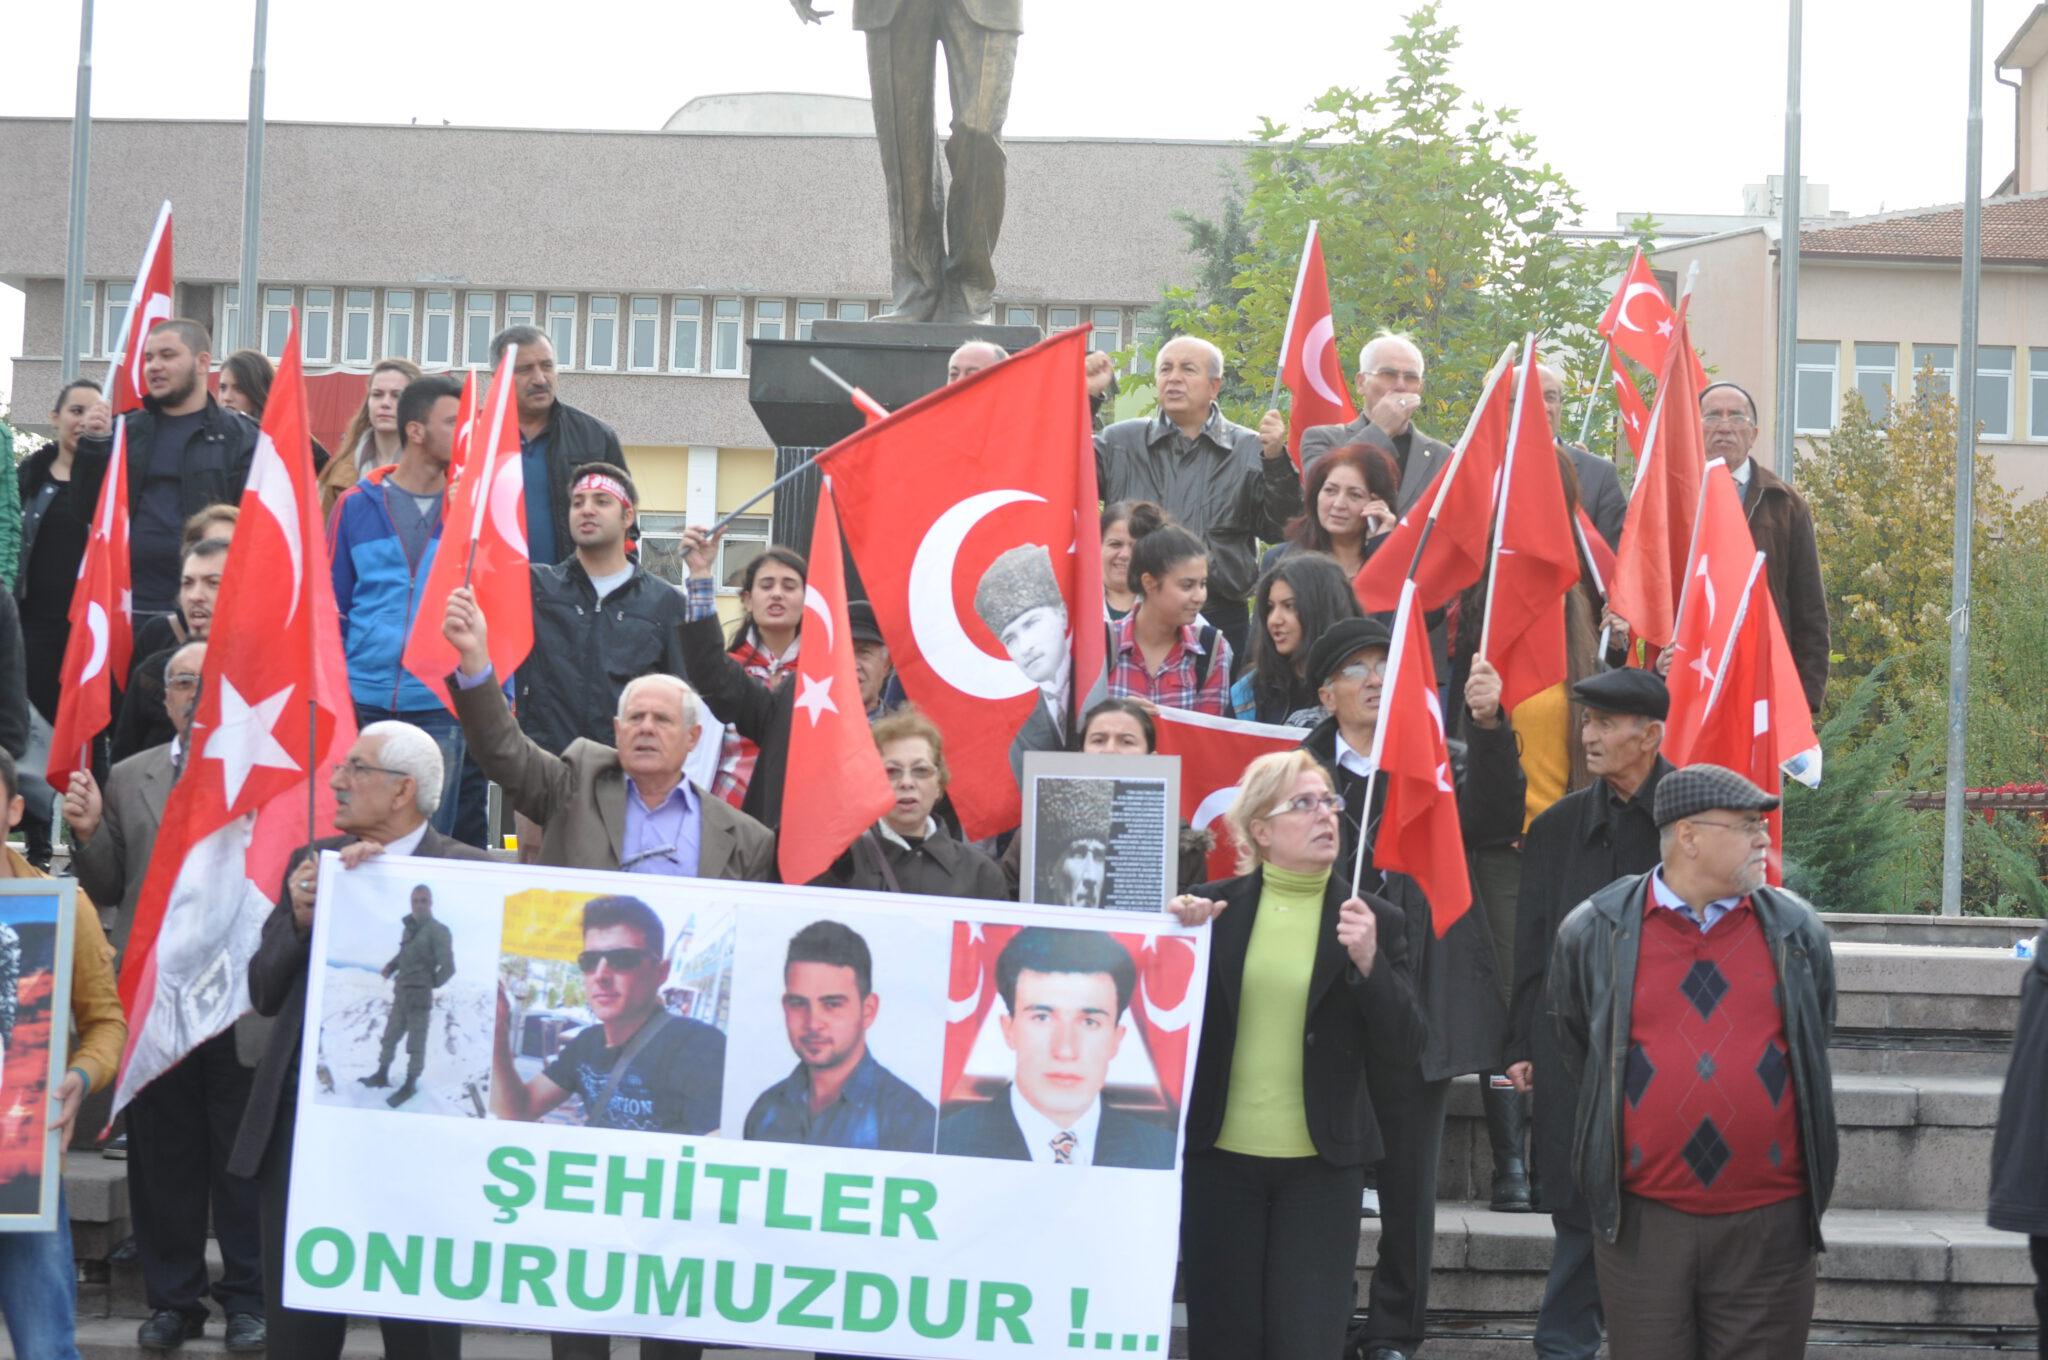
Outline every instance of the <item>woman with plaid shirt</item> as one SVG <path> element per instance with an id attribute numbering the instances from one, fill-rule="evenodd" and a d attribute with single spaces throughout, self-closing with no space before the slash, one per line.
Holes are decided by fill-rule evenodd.
<path id="1" fill-rule="evenodd" d="M 799 630 L 804 604 L 807 564 L 804 557 L 791 548 L 775 544 L 754 557 L 745 567 L 741 579 L 740 602 L 745 615 L 728 653 L 752 678 L 775 690 L 793 672 L 798 652 Z M 736 808 L 742 806 L 759 757 L 759 746 L 730 727 L 725 730 L 711 792 Z"/>
<path id="2" fill-rule="evenodd" d="M 1185 528 L 1171 522 L 1139 539 L 1131 549 L 1128 583 L 1138 599 L 1135 608 L 1110 630 L 1108 694 L 1112 697 L 1136 697 L 1161 705 L 1226 717 L 1230 715 L 1228 695 L 1232 662 L 1230 646 L 1218 629 L 1202 620 L 1200 612 L 1207 597 L 1208 565 L 1204 544 Z"/>

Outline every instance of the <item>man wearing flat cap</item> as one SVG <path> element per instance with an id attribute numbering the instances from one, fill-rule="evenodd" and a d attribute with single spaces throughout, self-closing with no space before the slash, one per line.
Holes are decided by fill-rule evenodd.
<path id="1" fill-rule="evenodd" d="M 1589 1216 L 1571 1178 L 1569 1150 L 1577 1090 L 1564 1079 L 1547 1015 L 1546 978 L 1558 926 L 1570 909 L 1619 878 L 1651 871 L 1660 858 L 1654 807 L 1656 788 L 1673 766 L 1659 753 L 1670 699 L 1664 680 L 1652 671 L 1632 668 L 1601 672 L 1575 684 L 1571 696 L 1582 709 L 1578 734 L 1592 783 L 1560 799 L 1535 818 L 1523 839 L 1522 890 L 1517 909 L 1513 988 L 1506 1050 L 1507 1074 L 1520 1091 L 1534 1090 L 1533 1153 L 1541 1206 L 1552 1215 L 1557 1242 L 1536 1328 L 1537 1353 L 1549 1360 L 1591 1360 L 1600 1348 L 1603 1327 Z"/>
<path id="2" fill-rule="evenodd" d="M 1468 911 L 1437 939 L 1427 898 L 1413 878 L 1373 867 L 1373 841 L 1384 796 L 1384 781 L 1373 780 L 1372 798 L 1366 797 L 1369 760 L 1389 658 L 1390 630 L 1378 619 L 1340 619 L 1311 648 L 1306 671 L 1319 685 L 1319 700 L 1330 715 L 1304 738 L 1302 745 L 1323 763 L 1345 805 L 1339 817 L 1343 839 L 1337 872 L 1349 876 L 1360 836 L 1366 839 L 1363 886 L 1393 901 L 1405 911 L 1408 954 L 1430 1033 L 1421 1061 L 1396 1066 L 1368 1058 L 1367 1081 L 1387 1150 L 1376 1175 L 1382 1228 L 1362 1349 L 1367 1357 L 1406 1357 L 1423 1343 L 1434 1232 L 1436 1181 L 1450 1080 L 1460 1075 L 1499 1071 L 1505 1017 L 1490 931 L 1484 911 Z M 1513 732 L 1499 706 L 1499 674 L 1483 660 L 1475 660 L 1464 696 L 1469 740 L 1449 743 L 1461 822 L 1468 844 L 1504 842 L 1519 832 L 1524 814 L 1524 781 Z"/>
<path id="3" fill-rule="evenodd" d="M 1767 883 L 1770 814 L 1780 801 L 1725 767 L 1696 764 L 1664 774 L 1654 794 L 1661 860 L 1651 871 L 1611 883 L 1573 910 L 1560 927 L 1551 966 L 1549 1005 L 1565 1079 L 1578 1089 L 1571 1167 L 1588 1209 L 1612 1355 L 1621 1356 L 1737 1355 L 1771 1360 L 1804 1358 L 1815 1293 L 1815 1261 L 1838 1160 L 1828 1047 L 1836 1004 L 1829 934 L 1809 903 Z"/>
<path id="4" fill-rule="evenodd" d="M 904 699 L 899 685 L 893 684 L 894 672 L 889 650 L 879 628 L 871 602 L 863 599 L 848 602 L 849 630 L 853 643 L 856 676 L 860 691 L 862 706 L 871 723 L 901 705 Z"/>
<path id="5" fill-rule="evenodd" d="M 1066 606 L 1052 567 L 1049 549 L 1041 545 L 1025 544 L 1009 549 L 995 558 L 978 583 L 974 601 L 975 612 L 997 637 L 1018 667 L 1039 688 L 1039 702 L 1013 741 L 1010 754 L 1011 768 L 1021 787 L 1023 755 L 1028 751 L 1064 751 L 1071 698 L 1072 643 Z"/>

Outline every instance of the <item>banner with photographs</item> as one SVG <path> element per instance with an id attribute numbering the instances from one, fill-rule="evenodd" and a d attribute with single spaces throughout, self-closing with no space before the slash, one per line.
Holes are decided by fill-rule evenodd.
<path id="1" fill-rule="evenodd" d="M 70 989 L 75 913 L 75 885 L 71 879 L 0 879 L 0 1232 L 41 1232 L 56 1228 L 61 1181 L 60 1134 L 50 1126 L 54 1110 L 51 1097 L 62 1081 L 70 1029 Z"/>
<path id="2" fill-rule="evenodd" d="M 883 1356 L 973 1357 L 1086 1348 L 1164 1356 L 1171 1324 L 1183 1112 L 1202 1011 L 1209 937 L 1157 912 L 1096 911 L 494 864 L 376 858 L 351 871 L 323 855 L 311 954 L 287 1240 L 286 1303 L 320 1311 Z"/>
<path id="3" fill-rule="evenodd" d="M 1178 855 L 1179 761 L 1174 757 L 1059 754 L 1032 752 L 1023 758 L 1020 896 L 1028 902 L 1044 905 L 1160 912 L 1176 888 Z"/>

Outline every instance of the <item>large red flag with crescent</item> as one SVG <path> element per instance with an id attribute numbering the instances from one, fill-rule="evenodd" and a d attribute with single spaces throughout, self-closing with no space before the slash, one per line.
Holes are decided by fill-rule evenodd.
<path id="1" fill-rule="evenodd" d="M 46 780 L 61 793 L 67 789 L 72 772 L 91 767 L 90 745 L 111 720 L 114 677 L 127 678 L 132 660 L 132 599 L 129 544 L 128 459 L 125 418 L 116 418 L 113 444 L 69 609 L 69 636 L 60 667 L 60 695 L 46 769 Z"/>
<path id="2" fill-rule="evenodd" d="M 496 371 L 479 418 L 470 424 L 466 440 L 460 414 L 456 437 L 462 441 L 464 464 L 459 476 L 451 469 L 438 544 L 402 656 L 404 666 L 453 710 L 445 679 L 456 668 L 457 654 L 440 632 L 448 597 L 459 586 L 470 585 L 488 625 L 488 646 L 497 682 L 507 682 L 532 649 L 534 635 L 531 580 L 525 535 L 524 478 L 512 378 L 518 346 L 510 346 Z"/>
<path id="3" fill-rule="evenodd" d="M 117 354 L 111 365 L 108 380 L 108 399 L 115 416 L 142 408 L 146 388 L 143 379 L 145 342 L 154 324 L 174 317 L 172 203 L 163 201 L 134 283 L 121 338 L 109 346 Z"/>
<path id="4" fill-rule="evenodd" d="M 1678 319 L 1642 250 L 1638 247 L 1608 306 L 1596 326 L 1596 332 L 1609 341 L 1617 352 L 1635 360 L 1653 373 L 1662 373 L 1669 349 L 1677 335 Z M 1707 377 L 1697 354 L 1687 342 L 1686 348 L 1695 387 L 1704 387 Z"/>
<path id="5" fill-rule="evenodd" d="M 1792 716 L 1806 722 L 1808 710 L 1795 674 L 1789 688 L 1777 680 L 1776 652 L 1789 664 L 1789 654 L 1778 631 L 1778 620 L 1765 571 L 1765 554 L 1752 548 L 1751 560 L 1742 564 L 1744 581 L 1732 608 L 1727 650 L 1715 672 L 1714 683 L 1703 705 L 1685 763 L 1713 763 L 1734 770 L 1771 795 L 1782 793 L 1781 762 L 1792 751 L 1781 745 L 1783 723 Z M 1769 883 L 1782 884 L 1782 821 L 1776 810 L 1767 816 L 1771 842 L 1767 868 Z M 1791 700 L 1789 709 L 1784 701 L 1788 688 Z"/>
<path id="6" fill-rule="evenodd" d="M 1288 450 L 1298 469 L 1301 465 L 1300 444 L 1303 431 L 1315 425 L 1347 424 L 1357 417 L 1334 341 L 1332 309 L 1317 224 L 1311 221 L 1288 317 L 1283 332 L 1281 382 L 1291 393 Z"/>
<path id="7" fill-rule="evenodd" d="M 118 979 L 130 1031 L 114 1095 L 116 1110 L 200 1043 L 226 1030 L 249 1006 L 247 970 L 291 853 L 332 822 L 333 796 L 325 775 L 353 743 L 356 731 L 314 473 L 295 315 L 256 445 L 211 632 L 183 772 L 171 787 Z"/>
<path id="8" fill-rule="evenodd" d="M 1214 839 L 1205 864 L 1208 879 L 1218 881 L 1235 876 L 1237 847 L 1225 830 L 1222 815 L 1236 798 L 1243 771 L 1259 756 L 1298 748 L 1306 732 L 1300 728 L 1229 719 L 1163 706 L 1155 713 L 1156 754 L 1179 758 L 1180 818 L 1196 831 L 1211 831 Z M 1183 891 L 1195 885 L 1182 884 Z"/>
<path id="9" fill-rule="evenodd" d="M 1062 749 L 1076 707 L 1101 677 L 1104 654 L 1095 462 L 1083 372 L 1087 332 L 1076 328 L 908 405 L 843 440 L 819 459 L 833 480 L 842 526 L 905 691 L 945 736 L 953 802 L 969 839 L 1015 828 L 1021 811 L 1016 773 L 1026 749 Z"/>
<path id="10" fill-rule="evenodd" d="M 1671 643 L 1706 459 L 1698 390 L 1691 366 L 1678 360 L 1693 353 L 1686 319 L 1690 295 L 1681 299 L 1677 316 L 1678 342 L 1672 346 L 1660 377 L 1645 447 L 1632 486 L 1609 599 L 1611 610 L 1629 623 L 1634 632 L 1659 649 Z"/>
<path id="11" fill-rule="evenodd" d="M 1567 655 L 1563 603 L 1566 592 L 1579 581 L 1578 556 L 1558 460 L 1560 453 L 1537 393 L 1536 352 L 1533 341 L 1525 348 L 1513 431 L 1503 464 L 1495 525 L 1491 577 L 1485 603 L 1481 650 L 1501 676 L 1500 707 L 1510 713 L 1528 698 L 1567 680 Z"/>

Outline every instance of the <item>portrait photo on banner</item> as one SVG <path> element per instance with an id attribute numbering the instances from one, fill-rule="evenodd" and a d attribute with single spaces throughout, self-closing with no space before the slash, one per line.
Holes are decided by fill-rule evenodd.
<path id="1" fill-rule="evenodd" d="M 720 1130 L 726 1043 L 731 1017 L 736 915 L 729 905 L 698 903 L 695 882 L 650 878 L 644 896 L 542 888 L 515 891 L 502 898 L 503 936 L 497 963 L 500 1076 L 507 1061 L 524 1090 L 493 1093 L 493 1116 L 593 1127 L 701 1135 Z"/>
<path id="2" fill-rule="evenodd" d="M 800 908 L 753 906 L 741 914 L 733 993 L 738 1007 L 729 1039 L 723 1130 L 749 1140 L 928 1154 L 934 1150 L 946 1016 L 935 981 L 947 976 L 949 931 L 946 920 L 868 910 L 858 901 L 835 902 L 835 894 L 819 893 Z"/>
<path id="3" fill-rule="evenodd" d="M 1023 901 L 1040 905 L 1161 912 L 1176 883 L 1178 840 L 1178 759 L 1171 757 L 1030 753 L 1023 758 L 1021 852 Z"/>
<path id="4" fill-rule="evenodd" d="M 0 1231 L 48 1231 L 56 1225 L 61 1170 L 58 1133 L 50 1128 L 51 1093 L 61 1079 L 67 1051 L 75 886 L 71 880 L 25 879 L 0 882 Z"/>
<path id="5" fill-rule="evenodd" d="M 1189 993 L 1198 954 L 1191 938 L 1162 933 L 1105 931 L 962 921 L 954 924 L 937 1152 L 1065 1167 L 1109 1166 L 1170 1170 L 1177 1162 L 1179 1116 L 1191 1053 Z"/>
<path id="6" fill-rule="evenodd" d="M 347 910 L 336 912 L 330 920 L 319 1029 L 319 1062 L 311 1083 L 316 1101 L 335 1106 L 470 1118 L 487 1116 L 502 894 L 489 885 L 464 882 L 438 887 L 439 877 L 424 861 L 413 877 L 396 873 L 373 881 L 344 879 L 352 890 Z M 409 1080 L 417 1087 L 393 1104 Z"/>

